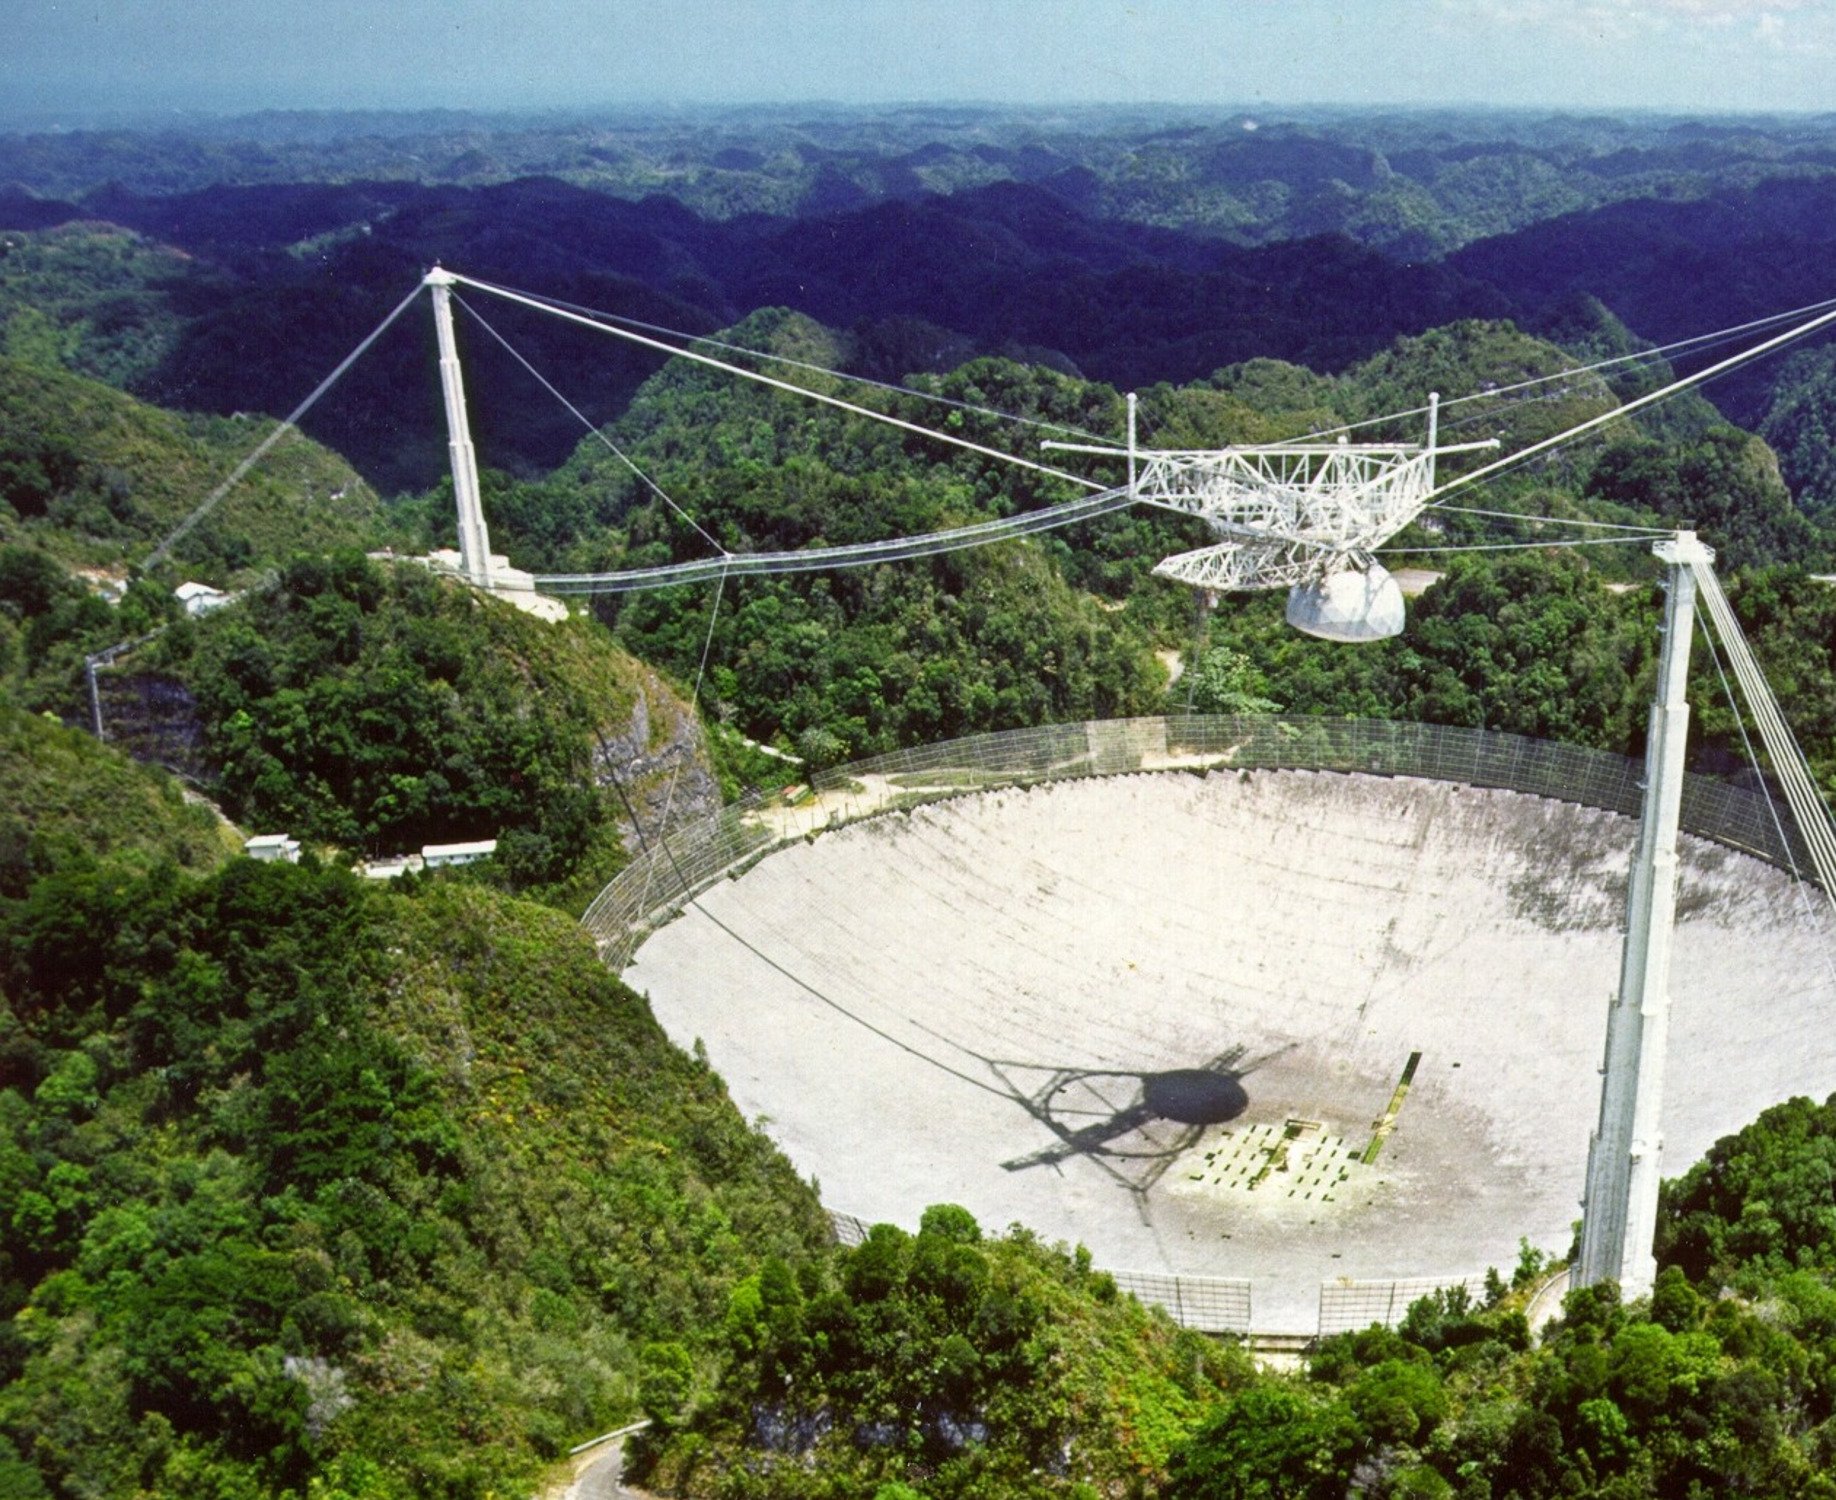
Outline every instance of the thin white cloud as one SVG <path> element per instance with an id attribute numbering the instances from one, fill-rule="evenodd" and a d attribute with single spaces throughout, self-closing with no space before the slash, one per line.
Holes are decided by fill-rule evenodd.
<path id="1" fill-rule="evenodd" d="M 1727 45 L 1739 37 L 1773 54 L 1827 52 L 1836 42 L 1836 0 L 1439 0 L 1443 19 L 1463 28 L 1532 31 L 1599 44 L 1628 44 L 1644 39 L 1662 39 L 1686 44 L 1693 39 Z"/>

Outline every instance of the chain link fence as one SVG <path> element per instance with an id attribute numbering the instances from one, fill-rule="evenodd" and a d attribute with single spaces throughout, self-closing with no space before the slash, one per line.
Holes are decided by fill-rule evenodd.
<path id="1" fill-rule="evenodd" d="M 1642 764 L 1612 753 L 1498 732 L 1400 721 L 1296 717 L 1170 716 L 1047 726 L 971 736 L 874 757 L 815 774 L 803 800 L 729 807 L 650 842 L 592 903 L 582 919 L 609 966 L 620 972 L 643 939 L 716 879 L 741 873 L 772 849 L 877 814 L 980 791 L 1086 777 L 1161 771 L 1315 770 L 1419 777 L 1544 796 L 1637 817 L 1642 797 Z M 1797 872 L 1811 869 L 1804 841 L 1760 791 L 1693 775 L 1686 780 L 1681 813 L 1683 830 Z"/>
<path id="2" fill-rule="evenodd" d="M 1247 1336 L 1251 1330 L 1251 1284 L 1250 1280 L 1165 1273 L 1114 1271 L 1109 1273 L 1120 1290 L 1135 1295 L 1140 1302 L 1160 1305 L 1181 1326 L 1201 1332 Z"/>

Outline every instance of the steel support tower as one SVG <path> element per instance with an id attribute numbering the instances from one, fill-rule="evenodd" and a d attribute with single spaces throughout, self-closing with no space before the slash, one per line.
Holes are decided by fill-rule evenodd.
<path id="1" fill-rule="evenodd" d="M 1661 1107 L 1669 1006 L 1669 977 L 1679 869 L 1677 847 L 1688 719 L 1686 684 L 1697 589 L 1694 569 L 1712 562 L 1713 554 L 1691 531 L 1655 543 L 1653 552 L 1668 565 L 1666 616 L 1657 691 L 1650 716 L 1640 831 L 1628 889 L 1626 934 L 1619 987 L 1608 1017 L 1599 1122 L 1590 1143 L 1580 1251 L 1572 1277 L 1577 1287 L 1615 1279 L 1629 1298 L 1650 1292 L 1655 1279 L 1654 1242 L 1661 1157 Z"/>
<path id="2" fill-rule="evenodd" d="M 463 382 L 450 307 L 451 290 L 457 278 L 436 266 L 423 278 L 431 293 L 439 351 L 439 364 L 449 437 L 449 451 L 458 517 L 459 550 L 464 574 L 472 584 L 489 589 L 492 585 L 489 536 L 483 514 L 475 450 L 469 430 Z"/>

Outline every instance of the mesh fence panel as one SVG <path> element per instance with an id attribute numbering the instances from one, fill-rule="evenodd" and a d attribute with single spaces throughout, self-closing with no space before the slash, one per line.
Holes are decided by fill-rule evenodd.
<path id="1" fill-rule="evenodd" d="M 1367 1328 L 1374 1323 L 1394 1327 L 1415 1301 L 1446 1288 L 1463 1287 L 1476 1301 L 1483 1290 L 1484 1276 L 1435 1278 L 1412 1278 L 1389 1281 L 1344 1281 L 1321 1283 L 1317 1329 L 1320 1337 Z"/>
<path id="2" fill-rule="evenodd" d="M 977 735 L 881 755 L 818 773 L 811 779 L 812 802 L 798 809 L 726 808 L 652 843 L 592 902 L 583 919 L 608 964 L 621 971 L 644 936 L 718 878 L 741 872 L 770 849 L 877 813 L 991 788 L 1142 771 L 1295 769 L 1413 776 L 1538 795 L 1637 816 L 1642 792 L 1642 765 L 1613 753 L 1490 731 L 1398 721 L 1292 717 L 1172 716 L 1053 725 Z M 1783 826 L 1765 795 L 1693 775 L 1686 780 L 1681 813 L 1684 830 L 1770 861 L 1794 873 L 1810 869 L 1807 851 L 1795 827 Z"/>
<path id="3" fill-rule="evenodd" d="M 868 1223 L 856 1216 L 835 1210 L 830 1210 L 829 1215 L 836 1244 L 853 1248 L 862 1244 L 867 1240 L 870 1227 Z"/>
<path id="4" fill-rule="evenodd" d="M 1184 1327 L 1207 1333 L 1249 1334 L 1251 1322 L 1251 1284 L 1249 1280 L 1155 1273 L 1116 1271 L 1109 1273 L 1121 1290 L 1134 1294 L 1140 1301 L 1159 1305 Z"/>

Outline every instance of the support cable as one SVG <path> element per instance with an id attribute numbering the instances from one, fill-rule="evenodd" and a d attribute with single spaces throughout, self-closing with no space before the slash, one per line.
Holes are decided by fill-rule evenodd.
<path id="1" fill-rule="evenodd" d="M 268 452 L 289 432 L 293 430 L 308 411 L 375 342 L 421 293 L 422 286 L 418 284 L 299 405 L 242 460 L 232 471 L 143 561 L 143 569 L 154 567 L 165 559 L 172 548 L 194 529 Z"/>
<path id="2" fill-rule="evenodd" d="M 824 404 L 943 443 L 1094 490 L 1103 487 L 1098 481 L 945 433 L 817 391 L 750 370 L 619 327 L 548 305 L 523 293 L 455 274 L 456 282 L 678 358 L 705 365 L 739 377 Z"/>
<path id="3" fill-rule="evenodd" d="M 1108 440 L 1079 427 L 999 410 L 910 386 L 843 371 L 769 351 L 733 343 L 707 335 L 691 334 L 674 328 L 556 298 L 526 293 L 533 301 L 550 310 L 566 310 L 651 333 L 754 358 L 899 395 L 927 401 L 969 413 L 1103 442 Z"/>
<path id="4" fill-rule="evenodd" d="M 1748 763 L 1755 773 L 1771 824 L 1792 879 L 1792 889 L 1801 915 L 1814 923 L 1816 914 L 1809 890 L 1812 883 L 1805 878 L 1794 847 L 1785 827 L 1769 782 L 1750 737 L 1716 643 L 1716 636 L 1702 607 L 1698 590 L 1697 613 L 1704 641 L 1715 667 L 1722 693 L 1729 706 Z M 1825 944 L 1817 944 L 1816 949 L 1827 979 L 1836 987 L 1836 963 Z M 1819 992 L 1808 986 L 1802 993 Z"/>
<path id="5" fill-rule="evenodd" d="M 1751 348 L 1653 391 L 1507 456 L 1454 478 L 1434 491 L 1438 497 L 1496 475 L 1539 454 L 1578 440 L 1584 434 L 1635 412 L 1808 335 L 1836 321 L 1836 307 Z M 1439 501 L 1431 498 L 1428 504 L 1433 507 Z"/>
<path id="6" fill-rule="evenodd" d="M 488 320 L 455 294 L 454 300 L 552 396 L 569 412 L 650 491 L 724 557 L 732 555 L 669 495 L 595 424 L 588 418 L 521 354 Z"/>
<path id="7" fill-rule="evenodd" d="M 1675 533 L 1652 529 L 1640 535 L 1608 537 L 1547 539 L 1504 543 L 1408 546 L 1402 547 L 1380 547 L 1372 550 L 1378 556 L 1493 552 L 1515 550 L 1540 550 L 1592 546 L 1610 546 L 1652 542 Z"/>
<path id="8" fill-rule="evenodd" d="M 709 619 L 688 704 L 691 715 L 699 715 L 699 695 L 706 672 L 727 577 L 724 570 L 718 579 L 710 610 Z M 686 758 L 678 761 L 671 775 L 660 820 L 658 837 L 666 841 L 673 813 L 673 806 Z M 653 860 L 647 867 L 645 885 L 642 899 L 643 909 L 648 909 L 651 884 L 656 868 Z"/>
<path id="9" fill-rule="evenodd" d="M 1505 395 L 1573 376 L 1594 373 L 1620 364 L 1639 362 L 1654 363 L 1672 353 L 1699 345 L 1706 349 L 1719 347 L 1746 333 L 1753 332 L 1795 319 L 1836 308 L 1836 297 L 1707 333 L 1573 367 L 1486 390 L 1446 399 L 1440 403 L 1442 409 Z M 1306 441 L 1426 414 L 1430 408 L 1421 406 L 1313 432 L 1295 441 Z"/>
<path id="10" fill-rule="evenodd" d="M 1828 809 L 1812 779 L 1806 759 L 1791 732 L 1712 569 L 1700 563 L 1694 567 L 1699 590 L 1751 710 L 1826 895 L 1836 900 L 1836 832 Z"/>
<path id="11" fill-rule="evenodd" d="M 1435 508 L 1449 514 L 1460 514 L 1544 524 L 1556 524 L 1600 530 L 1609 530 L 1633 533 L 1642 538 L 1662 537 L 1673 533 L 1659 528 L 1598 521 L 1581 517 L 1564 517 L 1536 516 L 1510 511 L 1443 505 Z"/>

